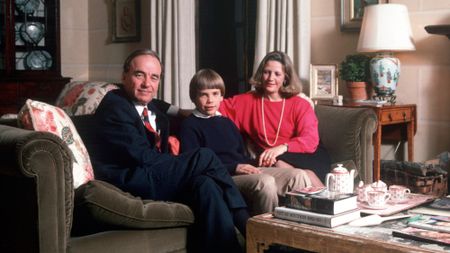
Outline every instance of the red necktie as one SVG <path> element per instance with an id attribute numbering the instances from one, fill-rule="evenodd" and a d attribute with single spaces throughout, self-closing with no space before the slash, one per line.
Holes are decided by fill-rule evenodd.
<path id="1" fill-rule="evenodd" d="M 145 107 L 142 114 L 145 127 L 151 132 L 155 135 L 155 144 L 158 150 L 160 151 L 161 140 L 159 135 L 151 125 L 149 121 L 148 111 L 149 110 Z"/>
<path id="2" fill-rule="evenodd" d="M 148 110 L 145 106 L 142 114 L 145 127 L 151 132 L 155 135 L 155 144 L 158 150 L 161 151 L 160 147 L 161 145 L 161 140 L 160 136 L 151 125 L 149 121 L 148 112 Z M 174 155 L 178 155 L 179 153 L 180 148 L 180 144 L 177 138 L 173 136 L 169 136 L 168 139 L 168 145 L 170 153 Z"/>

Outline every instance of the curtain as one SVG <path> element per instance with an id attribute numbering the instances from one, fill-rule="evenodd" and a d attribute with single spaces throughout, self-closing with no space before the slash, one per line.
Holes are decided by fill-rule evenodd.
<path id="1" fill-rule="evenodd" d="M 163 80 L 160 85 L 158 97 L 174 105 L 180 106 L 182 108 L 192 108 L 192 104 L 189 98 L 189 83 L 191 78 L 195 73 L 196 68 L 195 55 L 195 0 L 150 0 L 150 15 L 148 16 L 150 20 L 150 48 L 156 51 L 160 55 L 164 68 Z"/>
<path id="2" fill-rule="evenodd" d="M 307 83 L 309 79 L 310 57 L 310 14 L 311 4 L 310 0 L 259 0 L 257 3 L 257 12 L 255 46 L 254 73 L 260 62 L 267 53 L 275 50 L 282 51 L 289 55 L 299 75 L 303 82 L 304 90 L 308 90 Z"/>

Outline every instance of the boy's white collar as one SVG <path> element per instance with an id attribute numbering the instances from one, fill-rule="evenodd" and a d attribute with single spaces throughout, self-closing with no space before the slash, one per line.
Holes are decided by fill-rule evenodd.
<path id="1" fill-rule="evenodd" d="M 199 118 L 210 118 L 216 116 L 221 116 L 222 114 L 218 111 L 217 110 L 214 116 L 212 116 L 204 114 L 196 109 L 193 111 L 193 115 Z"/>

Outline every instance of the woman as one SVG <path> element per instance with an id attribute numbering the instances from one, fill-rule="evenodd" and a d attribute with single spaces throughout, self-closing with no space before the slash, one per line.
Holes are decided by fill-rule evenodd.
<path id="1" fill-rule="evenodd" d="M 267 54 L 260 64 L 256 72 L 250 81 L 256 90 L 243 94 L 237 95 L 222 102 L 219 111 L 225 116 L 229 117 L 237 126 L 246 139 L 250 141 L 257 148 L 258 160 L 258 165 L 265 167 L 273 166 L 280 167 L 293 167 L 305 169 L 314 186 L 321 186 L 330 166 L 330 158 L 325 149 L 319 144 L 318 123 L 315 113 L 308 101 L 297 96 L 301 91 L 301 83 L 290 59 L 284 52 L 275 51 Z"/>

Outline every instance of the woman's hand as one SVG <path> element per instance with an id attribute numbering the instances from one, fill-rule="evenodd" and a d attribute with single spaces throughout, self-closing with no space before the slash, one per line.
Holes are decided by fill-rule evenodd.
<path id="1" fill-rule="evenodd" d="M 287 145 L 283 144 L 278 146 L 277 146 L 266 150 L 260 154 L 259 158 L 259 162 L 258 165 L 262 167 L 269 167 L 275 164 L 277 160 L 276 158 L 280 155 L 286 152 L 287 152 L 288 148 Z"/>
<path id="2" fill-rule="evenodd" d="M 260 169 L 253 166 L 254 165 L 246 164 L 238 164 L 236 168 L 235 174 L 238 175 L 258 174 L 262 173 Z"/>

